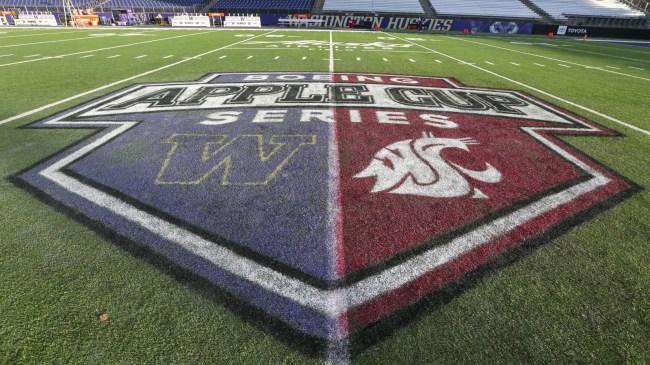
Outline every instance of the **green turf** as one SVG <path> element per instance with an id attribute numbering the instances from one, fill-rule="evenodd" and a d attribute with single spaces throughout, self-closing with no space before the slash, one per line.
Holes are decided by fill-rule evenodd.
<path id="1" fill-rule="evenodd" d="M 84 137 L 90 131 L 15 129 L 37 119 L 137 82 L 194 80 L 210 72 L 274 71 L 329 71 L 329 47 L 245 49 L 252 46 L 234 43 L 255 37 L 255 41 L 306 40 L 329 42 L 330 32 L 165 30 L 139 29 L 55 30 L 0 28 L 0 55 L 13 54 L 0 59 L 0 120 L 177 62 L 184 62 L 51 107 L 0 127 L 0 364 L 80 363 L 287 364 L 319 363 L 323 360 L 308 358 L 257 325 L 241 319 L 217 295 L 126 251 L 8 182 L 6 178 Z M 492 72 L 649 131 L 650 109 L 647 105 L 650 82 L 650 49 L 545 37 L 466 37 L 442 34 L 355 32 L 332 32 L 333 42 L 414 44 L 394 51 L 340 45 L 334 46 L 334 69 L 338 72 L 364 72 L 454 77 L 466 85 L 522 90 L 624 134 L 624 137 L 563 137 L 565 141 L 643 187 L 644 191 L 554 240 L 513 265 L 484 279 L 474 288 L 401 329 L 396 334 L 352 359 L 355 364 L 490 363 L 650 363 L 650 207 L 650 136 L 485 71 Z M 15 45 L 69 39 L 75 40 L 22 46 Z M 109 312 L 109 321 L 98 321 L 99 314 Z M 23 62 L 53 56 L 62 58 Z"/>

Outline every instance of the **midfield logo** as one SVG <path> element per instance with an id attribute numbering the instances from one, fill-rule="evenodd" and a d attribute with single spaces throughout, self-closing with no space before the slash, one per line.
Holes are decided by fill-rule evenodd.
<path id="1" fill-rule="evenodd" d="M 142 246 L 222 288 L 275 323 L 325 348 L 348 342 L 357 351 L 412 318 L 413 311 L 441 301 L 467 286 L 465 280 L 501 263 L 504 255 L 515 256 L 551 239 L 581 221 L 632 194 L 637 186 L 564 144 L 556 135 L 577 134 L 612 137 L 616 133 L 521 92 L 465 87 L 450 79 L 393 75 L 280 73 L 262 74 L 213 74 L 195 82 L 137 84 L 36 122 L 30 128 L 93 128 L 97 133 L 13 177 L 15 182 L 125 243 Z"/>

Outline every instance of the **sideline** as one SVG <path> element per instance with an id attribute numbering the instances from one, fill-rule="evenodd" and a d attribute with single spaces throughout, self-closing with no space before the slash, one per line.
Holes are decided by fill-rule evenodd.
<path id="1" fill-rule="evenodd" d="M 473 41 L 456 37 L 455 39 L 462 41 L 476 44 L 499 49 L 522 54 L 546 59 L 582 67 L 611 73 L 623 76 L 649 81 L 650 79 L 638 76 L 623 73 L 601 68 L 594 66 L 589 66 L 582 64 L 574 62 L 558 59 L 550 57 L 522 51 L 507 48 L 488 44 L 480 42 Z M 443 37 L 450 38 L 452 37 L 443 35 Z"/>
<path id="2" fill-rule="evenodd" d="M 474 68 L 510 82 L 520 86 L 534 91 L 567 104 L 601 117 L 610 121 L 650 136 L 650 131 L 644 129 L 589 108 L 554 95 L 542 90 L 507 77 L 481 67 L 464 61 L 454 57 L 432 49 L 420 44 L 407 40 L 396 35 L 390 35 L 403 41 L 413 44 L 429 51 L 462 63 Z"/>
<path id="3" fill-rule="evenodd" d="M 203 34 L 207 33 L 208 31 L 186 34 L 170 37 L 150 40 L 127 44 L 96 49 L 76 52 L 72 53 L 55 56 L 49 56 L 41 58 L 23 61 L 14 62 L 5 64 L 0 64 L 0 67 L 4 67 L 14 65 L 39 61 L 53 59 L 59 59 L 64 57 L 71 56 L 88 53 L 101 51 L 126 47 L 155 42 L 196 35 Z"/>
<path id="4" fill-rule="evenodd" d="M 47 109 L 90 94 L 136 79 L 145 76 L 152 74 L 177 65 L 187 62 L 196 58 L 204 56 L 230 47 L 250 40 L 251 39 L 262 37 L 275 32 L 275 30 L 249 38 L 224 46 L 175 62 L 149 71 L 102 86 L 55 102 L 8 118 L 0 121 L 0 125 L 1 125 L 29 116 Z"/>

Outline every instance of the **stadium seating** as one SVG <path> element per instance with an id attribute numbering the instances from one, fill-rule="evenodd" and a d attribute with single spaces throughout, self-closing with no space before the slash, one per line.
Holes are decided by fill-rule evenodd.
<path id="1" fill-rule="evenodd" d="M 334 12 L 347 12 L 351 11 L 372 13 L 376 12 L 385 13 L 410 13 L 423 14 L 424 12 L 419 0 L 360 0 L 356 1 L 344 0 L 325 0 L 323 7 L 323 11 Z"/>
<path id="2" fill-rule="evenodd" d="M 257 13 L 264 13 L 274 11 L 281 11 L 302 12 L 307 13 L 311 10 L 314 0 L 219 0 L 212 7 L 212 9 L 223 11 L 237 11 Z"/>
<path id="3" fill-rule="evenodd" d="M 104 8 L 130 8 L 137 9 L 141 8 L 150 9 L 162 9 L 166 8 L 169 9 L 175 7 L 183 7 L 192 8 L 197 7 L 205 2 L 204 0 L 113 0 L 101 6 Z"/>
<path id="4" fill-rule="evenodd" d="M 519 0 L 467 0 L 463 1 L 455 0 L 430 0 L 431 5 L 439 15 L 483 16 L 494 17 L 517 18 L 540 18 L 540 16 L 530 9 Z"/>
<path id="5" fill-rule="evenodd" d="M 562 0 L 531 0 L 533 3 L 556 19 L 566 19 L 570 16 L 607 17 L 619 17 L 628 18 L 643 17 L 646 15 L 643 12 L 633 9 L 621 2 L 616 0 L 574 0 L 570 1 Z"/>

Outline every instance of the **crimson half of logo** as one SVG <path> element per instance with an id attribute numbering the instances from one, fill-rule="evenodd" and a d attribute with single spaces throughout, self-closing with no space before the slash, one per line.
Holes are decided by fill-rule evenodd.
<path id="1" fill-rule="evenodd" d="M 616 135 L 611 131 L 521 92 L 466 87 L 446 78 L 351 74 L 211 74 L 198 81 L 135 85 L 33 123 L 30 128 L 96 128 L 98 133 L 15 176 L 15 181 L 118 237 L 143 246 L 224 289 L 250 307 L 306 338 L 321 344 L 345 342 L 366 344 L 386 326 L 406 321 L 410 310 L 454 291 L 470 272 L 479 272 L 510 252 L 520 252 L 558 234 L 597 211 L 622 199 L 637 189 L 635 185 L 556 139 L 557 134 Z"/>

